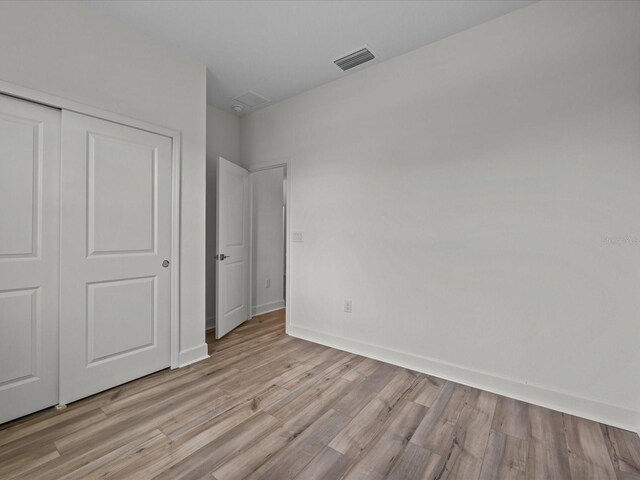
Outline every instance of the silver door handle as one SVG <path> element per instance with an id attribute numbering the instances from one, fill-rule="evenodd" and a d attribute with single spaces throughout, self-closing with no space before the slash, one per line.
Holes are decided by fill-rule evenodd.
<path id="1" fill-rule="evenodd" d="M 218 254 L 220 255 L 216 255 L 215 258 L 221 261 L 225 260 L 227 258 L 231 258 L 230 256 L 223 254 Z"/>
<path id="2" fill-rule="evenodd" d="M 162 262 L 162 266 L 165 268 L 167 268 L 170 264 L 171 263 L 167 260 L 165 260 Z"/>

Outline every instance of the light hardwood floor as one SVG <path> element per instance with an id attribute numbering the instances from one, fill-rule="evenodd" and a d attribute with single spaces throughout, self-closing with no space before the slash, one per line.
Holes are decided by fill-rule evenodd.
<path id="1" fill-rule="evenodd" d="M 640 440 L 637 434 L 545 409 L 284 335 L 283 310 L 255 318 L 210 347 L 211 359 L 179 370 L 161 372 L 77 402 L 60 412 L 48 409 L 0 427 L 0 479 L 82 479 L 103 478 L 132 479 L 340 479 L 524 479 L 625 480 L 640 479 Z"/>

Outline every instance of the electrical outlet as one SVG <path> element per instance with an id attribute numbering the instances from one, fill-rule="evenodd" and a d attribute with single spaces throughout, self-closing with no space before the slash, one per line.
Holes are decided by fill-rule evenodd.
<path id="1" fill-rule="evenodd" d="M 294 242 L 304 242 L 304 239 L 303 232 L 299 231 L 294 231 L 293 233 L 292 231 L 292 236 L 291 241 Z"/>
<path id="2" fill-rule="evenodd" d="M 270 288 L 270 279 L 267 279 L 265 283 L 265 287 L 268 288 Z"/>
<path id="3" fill-rule="evenodd" d="M 344 305 L 344 312 L 348 313 L 352 313 L 352 301 L 350 300 L 345 300 Z"/>

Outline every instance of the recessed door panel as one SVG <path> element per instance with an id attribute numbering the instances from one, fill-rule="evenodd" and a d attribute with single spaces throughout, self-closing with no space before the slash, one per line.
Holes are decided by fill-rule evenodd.
<path id="1" fill-rule="evenodd" d="M 242 246 L 244 242 L 244 226 L 245 220 L 244 201 L 246 185 L 243 177 L 234 175 L 228 176 L 228 197 L 226 200 L 226 207 L 227 211 L 226 216 L 226 247 Z"/>
<path id="2" fill-rule="evenodd" d="M 38 196 L 39 190 L 42 186 L 39 176 L 42 156 L 42 123 L 37 120 L 31 120 L 5 114 L 0 114 L 0 186 L 0 245 L 0 258 L 36 255 L 39 212 Z"/>
<path id="3" fill-rule="evenodd" d="M 0 311 L 2 315 L 0 329 L 4 334 L 0 338 L 0 364 L 4 366 L 0 371 L 0 388 L 7 388 L 17 383 L 37 377 L 38 329 L 37 320 L 37 289 L 20 289 L 18 290 L 0 292 Z"/>
<path id="4" fill-rule="evenodd" d="M 61 283 L 61 400 L 67 403 L 170 366 L 170 304 L 171 266 L 163 267 L 163 261 L 170 259 L 171 247 L 172 144 L 170 138 L 92 117 L 63 111 L 63 133 L 62 225 L 63 231 Z"/>
<path id="5" fill-rule="evenodd" d="M 156 328 L 156 320 L 155 277 L 149 277 L 96 283 L 88 285 L 87 295 L 88 309 L 88 365 L 122 355 L 128 355 L 143 349 L 155 346 Z"/>
<path id="6" fill-rule="evenodd" d="M 58 403 L 58 303 L 59 281 L 59 191 L 60 149 L 60 111 L 13 98 L 0 95 L 0 423 Z"/>
<path id="7" fill-rule="evenodd" d="M 88 226 L 89 254 L 138 253 L 151 252 L 155 250 L 156 176 L 158 150 L 155 146 L 137 143 L 90 133 L 89 138 L 88 169 Z"/>
<path id="8" fill-rule="evenodd" d="M 241 261 L 230 264 L 225 267 L 226 273 L 226 315 L 244 306 L 245 295 L 244 284 L 244 262 Z"/>

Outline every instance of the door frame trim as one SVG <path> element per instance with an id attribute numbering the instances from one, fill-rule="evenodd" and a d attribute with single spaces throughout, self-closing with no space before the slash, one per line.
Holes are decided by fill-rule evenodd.
<path id="1" fill-rule="evenodd" d="M 285 319 L 285 329 L 288 333 L 292 320 L 291 287 L 291 232 L 291 220 L 292 176 L 292 163 L 290 158 L 286 157 L 271 161 L 256 163 L 248 169 L 251 187 L 250 190 L 251 195 L 253 190 L 252 185 L 253 174 L 260 171 L 278 168 L 284 168 L 284 172 L 286 184 L 285 200 L 286 208 L 285 223 L 286 237 L 284 240 L 286 256 L 285 275 L 286 275 L 285 296 L 285 306 L 286 310 Z M 251 196 L 250 201 L 250 272 L 249 293 L 250 303 L 252 304 L 253 249 L 253 202 Z M 253 308 L 251 308 L 250 315 L 250 320 L 253 316 Z"/>
<path id="2" fill-rule="evenodd" d="M 179 368 L 180 314 L 180 214 L 181 182 L 181 132 L 172 129 L 132 118 L 61 97 L 0 80 L 0 93 L 12 97 L 53 108 L 75 112 L 168 137 L 172 139 L 172 201 L 171 248 L 170 261 L 172 266 L 171 271 L 171 291 L 170 328 L 171 342 L 170 369 Z M 65 162 L 62 156 L 60 162 Z"/>

